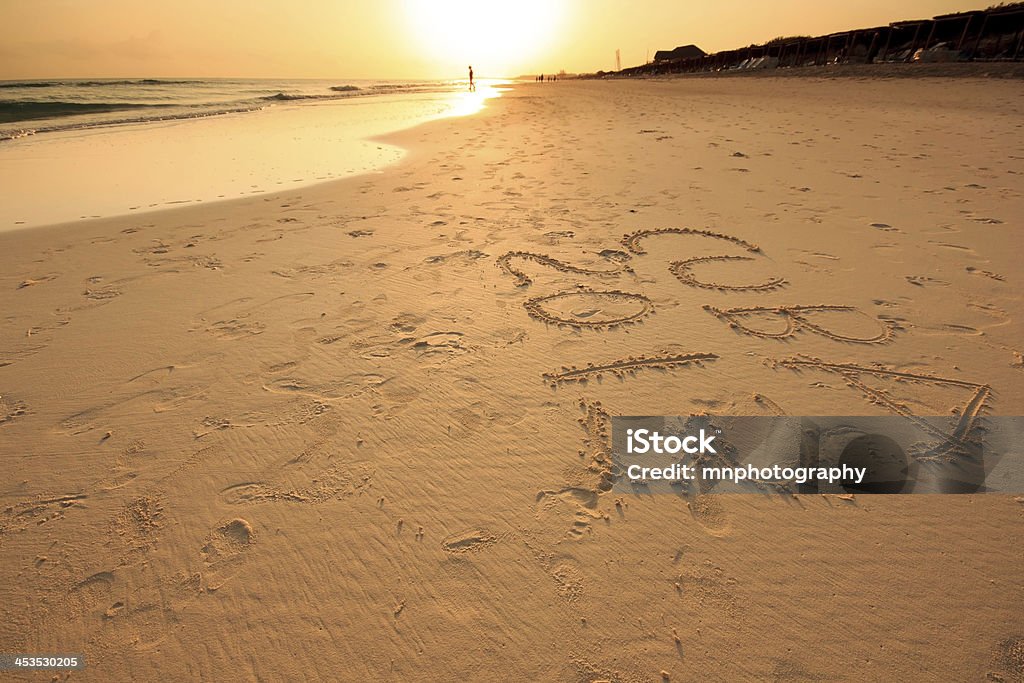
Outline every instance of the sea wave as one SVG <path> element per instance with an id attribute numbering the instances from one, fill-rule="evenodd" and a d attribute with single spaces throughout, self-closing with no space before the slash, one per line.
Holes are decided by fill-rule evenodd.
<path id="1" fill-rule="evenodd" d="M 58 101 L 22 101 L 0 100 L 0 123 L 8 123 L 27 120 L 57 118 L 87 114 L 104 113 L 136 109 L 166 108 L 174 105 L 164 104 L 153 104 L 110 102 L 91 103 Z"/>
<path id="2" fill-rule="evenodd" d="M 375 90 L 395 90 L 418 89 L 423 88 L 424 84 L 412 83 L 408 83 L 406 84 L 377 84 L 370 87 Z"/>
<path id="3" fill-rule="evenodd" d="M 393 96 L 445 92 L 452 89 L 454 83 L 441 81 L 341 83 L 325 81 L 250 79 L 233 80 L 229 79 L 194 80 L 147 78 L 143 79 L 0 81 L 0 141 L 42 133 L 178 119 L 188 119 L 256 111 L 275 105 L 299 105 L 375 96 Z"/>
<path id="4" fill-rule="evenodd" d="M 298 94 L 279 92 L 275 94 L 261 97 L 260 99 L 268 101 L 298 101 L 337 100 L 357 96 L 377 94 L 354 86 L 336 86 L 329 89 L 335 92 L 328 94 Z"/>
<path id="5" fill-rule="evenodd" d="M 33 128 L 22 128 L 11 130 L 0 129 L 0 141 L 7 141 L 42 133 L 58 132 L 132 124 L 205 118 L 230 114 L 248 113 L 262 109 L 259 105 L 213 109 L 205 109 L 167 113 L 159 115 L 146 115 L 96 121 L 72 122 L 49 125 Z"/>
<path id="6" fill-rule="evenodd" d="M 133 80 L 100 80 L 78 81 L 44 81 L 0 82 L 0 89 L 31 88 L 78 87 L 132 86 L 194 85 L 203 83 L 203 81 L 193 80 L 138 79 Z"/>

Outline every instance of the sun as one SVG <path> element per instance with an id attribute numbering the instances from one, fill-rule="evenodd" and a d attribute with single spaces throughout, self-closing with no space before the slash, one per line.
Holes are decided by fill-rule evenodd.
<path id="1" fill-rule="evenodd" d="M 433 66 L 446 69 L 465 68 L 471 64 L 479 74 L 490 76 L 515 75 L 541 56 L 552 45 L 566 15 L 565 0 L 405 0 L 407 17 L 411 31 L 424 51 L 423 58 Z"/>

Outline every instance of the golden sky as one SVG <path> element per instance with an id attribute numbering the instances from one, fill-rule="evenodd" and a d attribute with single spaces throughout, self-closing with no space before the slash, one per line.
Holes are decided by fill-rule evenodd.
<path id="1" fill-rule="evenodd" d="M 710 52 L 764 41 L 780 35 L 819 34 L 984 7 L 961 0 L 860 0 L 853 2 L 793 0 L 326 0 L 0 0 L 0 79 L 48 78 L 165 77 L 461 78 L 471 62 L 480 76 L 498 76 L 564 70 L 571 72 L 613 69 L 615 48 L 621 49 L 623 67 L 643 63 L 654 51 L 692 42 Z"/>

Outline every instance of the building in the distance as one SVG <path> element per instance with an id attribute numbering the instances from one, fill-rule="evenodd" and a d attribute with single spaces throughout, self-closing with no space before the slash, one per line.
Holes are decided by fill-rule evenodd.
<path id="1" fill-rule="evenodd" d="M 672 50 L 660 50 L 655 53 L 654 62 L 658 62 L 692 58 L 705 56 L 706 54 L 702 49 L 692 44 L 680 46 Z"/>

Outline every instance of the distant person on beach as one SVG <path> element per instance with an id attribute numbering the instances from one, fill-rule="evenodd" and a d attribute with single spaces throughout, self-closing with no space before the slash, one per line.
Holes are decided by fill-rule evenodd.
<path id="1" fill-rule="evenodd" d="M 471 65 L 468 67 L 469 73 L 469 91 L 475 91 L 476 89 L 474 81 L 474 75 L 473 68 Z"/>

